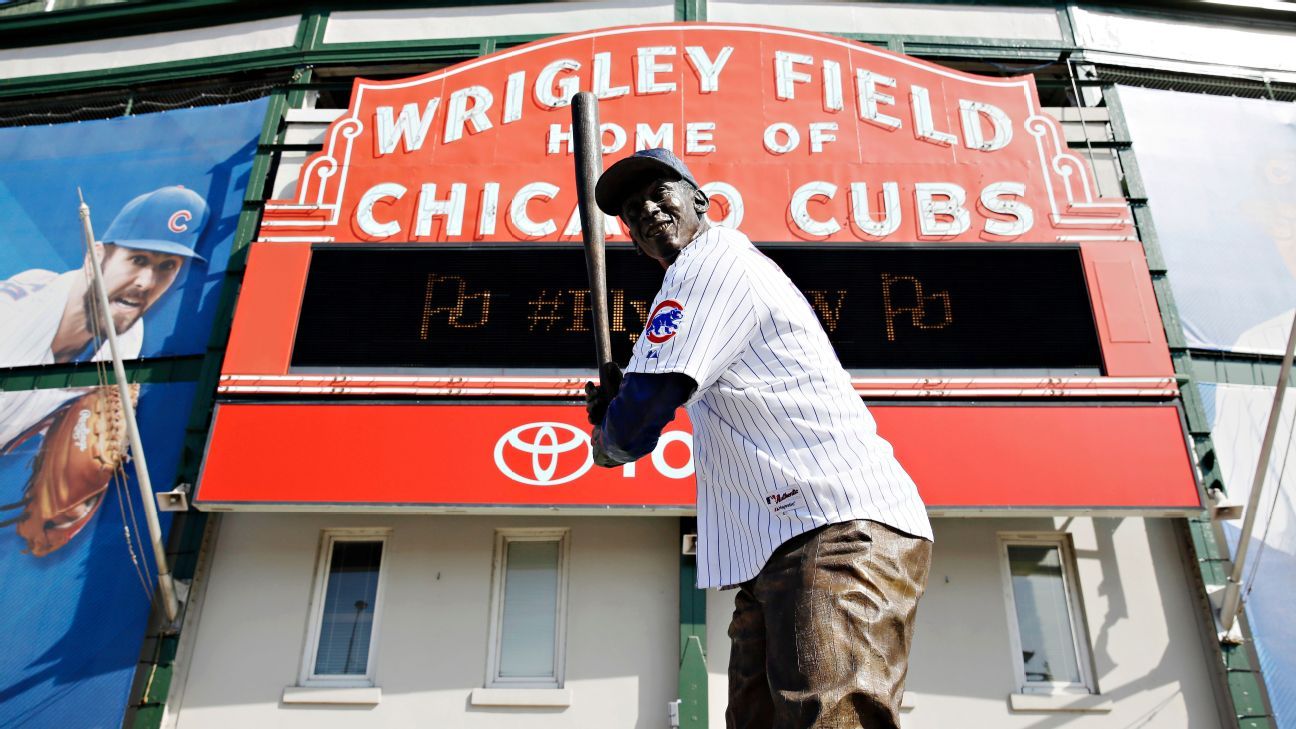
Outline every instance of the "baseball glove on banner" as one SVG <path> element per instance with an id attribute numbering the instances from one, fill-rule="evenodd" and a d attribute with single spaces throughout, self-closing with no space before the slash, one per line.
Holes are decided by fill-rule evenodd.
<path id="1" fill-rule="evenodd" d="M 17 523 L 17 533 L 26 540 L 30 555 L 42 557 L 62 547 L 86 526 L 102 504 L 110 479 L 126 459 L 128 439 L 124 413 L 118 388 L 114 385 L 96 388 L 66 404 L 52 415 L 44 440 L 34 461 L 31 476 L 25 488 L 22 514 L 8 523 Z M 131 403 L 138 402 L 139 385 L 131 385 Z"/>

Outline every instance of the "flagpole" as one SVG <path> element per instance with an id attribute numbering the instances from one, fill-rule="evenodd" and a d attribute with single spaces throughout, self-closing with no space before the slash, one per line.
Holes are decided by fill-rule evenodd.
<path id="1" fill-rule="evenodd" d="M 1257 514 L 1257 509 L 1282 411 L 1282 406 L 1292 368 L 1294 351 L 1296 347 L 1296 315 L 1294 317 L 1281 366 L 1278 383 L 1252 483 L 1243 526 L 1231 573 L 1226 585 L 1220 611 L 1220 624 L 1224 635 L 1232 630 L 1237 615 L 1241 608 L 1241 583 L 1245 559 Z"/>
<path id="2" fill-rule="evenodd" d="M 121 358 L 115 327 L 109 314 L 109 301 L 104 287 L 102 270 L 94 249 L 95 240 L 90 219 L 90 210 L 82 196 L 79 209 L 88 259 L 91 265 L 94 292 L 98 306 L 103 316 L 102 326 L 107 335 L 113 368 L 123 410 L 142 503 L 158 575 L 158 584 L 163 600 L 163 606 L 168 623 L 174 624 L 179 614 L 179 604 L 173 579 L 168 567 L 153 490 L 123 363 Z"/>

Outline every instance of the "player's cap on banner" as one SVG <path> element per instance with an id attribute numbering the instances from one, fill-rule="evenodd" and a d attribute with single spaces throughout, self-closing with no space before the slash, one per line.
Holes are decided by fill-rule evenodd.
<path id="1" fill-rule="evenodd" d="M 207 222 L 209 213 L 208 206 L 202 196 L 181 186 L 168 186 L 136 197 L 124 206 L 101 237 L 101 242 L 137 249 L 177 255 L 205 262 L 204 258 L 195 251 L 196 244 Z"/>
<path id="2" fill-rule="evenodd" d="M 623 201 L 647 175 L 664 175 L 672 179 L 683 179 L 699 189 L 700 186 L 684 163 L 669 150 L 664 148 L 641 150 L 616 162 L 603 173 L 596 184 L 595 196 L 597 204 L 603 212 L 615 216 L 620 214 Z"/>

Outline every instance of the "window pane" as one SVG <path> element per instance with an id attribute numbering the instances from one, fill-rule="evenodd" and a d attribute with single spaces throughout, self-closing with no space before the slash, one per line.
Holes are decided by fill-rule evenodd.
<path id="1" fill-rule="evenodd" d="M 318 675 L 366 675 L 378 578 L 383 542 L 338 541 L 333 544 L 314 672 Z"/>
<path id="2" fill-rule="evenodd" d="M 512 541 L 507 544 L 506 568 L 499 668 L 499 677 L 554 677 L 554 656 L 557 607 L 559 541 Z"/>
<path id="3" fill-rule="evenodd" d="M 1081 683 L 1065 588 L 1060 548 L 1053 546 L 1029 546 L 1013 545 L 1008 547 L 1014 601 L 1016 608 L 1026 681 L 1031 682 L 1052 682 Z"/>

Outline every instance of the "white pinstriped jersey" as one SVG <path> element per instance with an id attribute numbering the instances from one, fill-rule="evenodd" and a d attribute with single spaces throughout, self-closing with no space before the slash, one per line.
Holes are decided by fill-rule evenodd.
<path id="1" fill-rule="evenodd" d="M 39 269 L 32 269 L 0 282 L 0 366 L 17 366 L 54 363 L 54 356 L 51 347 L 76 278 L 86 275 L 79 269 L 61 274 Z M 54 411 L 65 402 L 84 393 L 85 389 L 38 389 L 0 393 L 0 448 Z M 119 337 L 124 359 L 138 358 L 143 338 L 143 323 L 141 319 Z M 94 354 L 93 359 L 99 361 L 110 359 L 109 345 L 105 342 Z"/>
<path id="2" fill-rule="evenodd" d="M 932 539 L 930 524 L 914 483 L 895 459 L 891 446 L 877 434 L 874 420 L 854 389 L 809 303 L 776 264 L 757 250 L 742 232 L 712 226 L 683 250 L 667 271 L 645 331 L 636 344 L 627 372 L 688 374 L 699 387 L 685 407 L 692 422 L 698 497 L 698 587 L 734 586 L 755 576 L 778 546 L 791 537 L 822 525 L 857 519 L 872 519 L 919 537 Z"/>
<path id="3" fill-rule="evenodd" d="M 53 363 L 55 359 L 51 348 L 75 281 L 86 275 L 79 269 L 60 274 L 40 269 L 32 269 L 0 282 L 0 366 L 21 366 Z M 124 360 L 139 357 L 143 339 L 143 320 L 139 319 L 118 338 Z M 106 339 L 90 359 L 104 362 L 112 357 Z M 75 361 L 82 361 L 88 358 L 79 358 Z"/>

